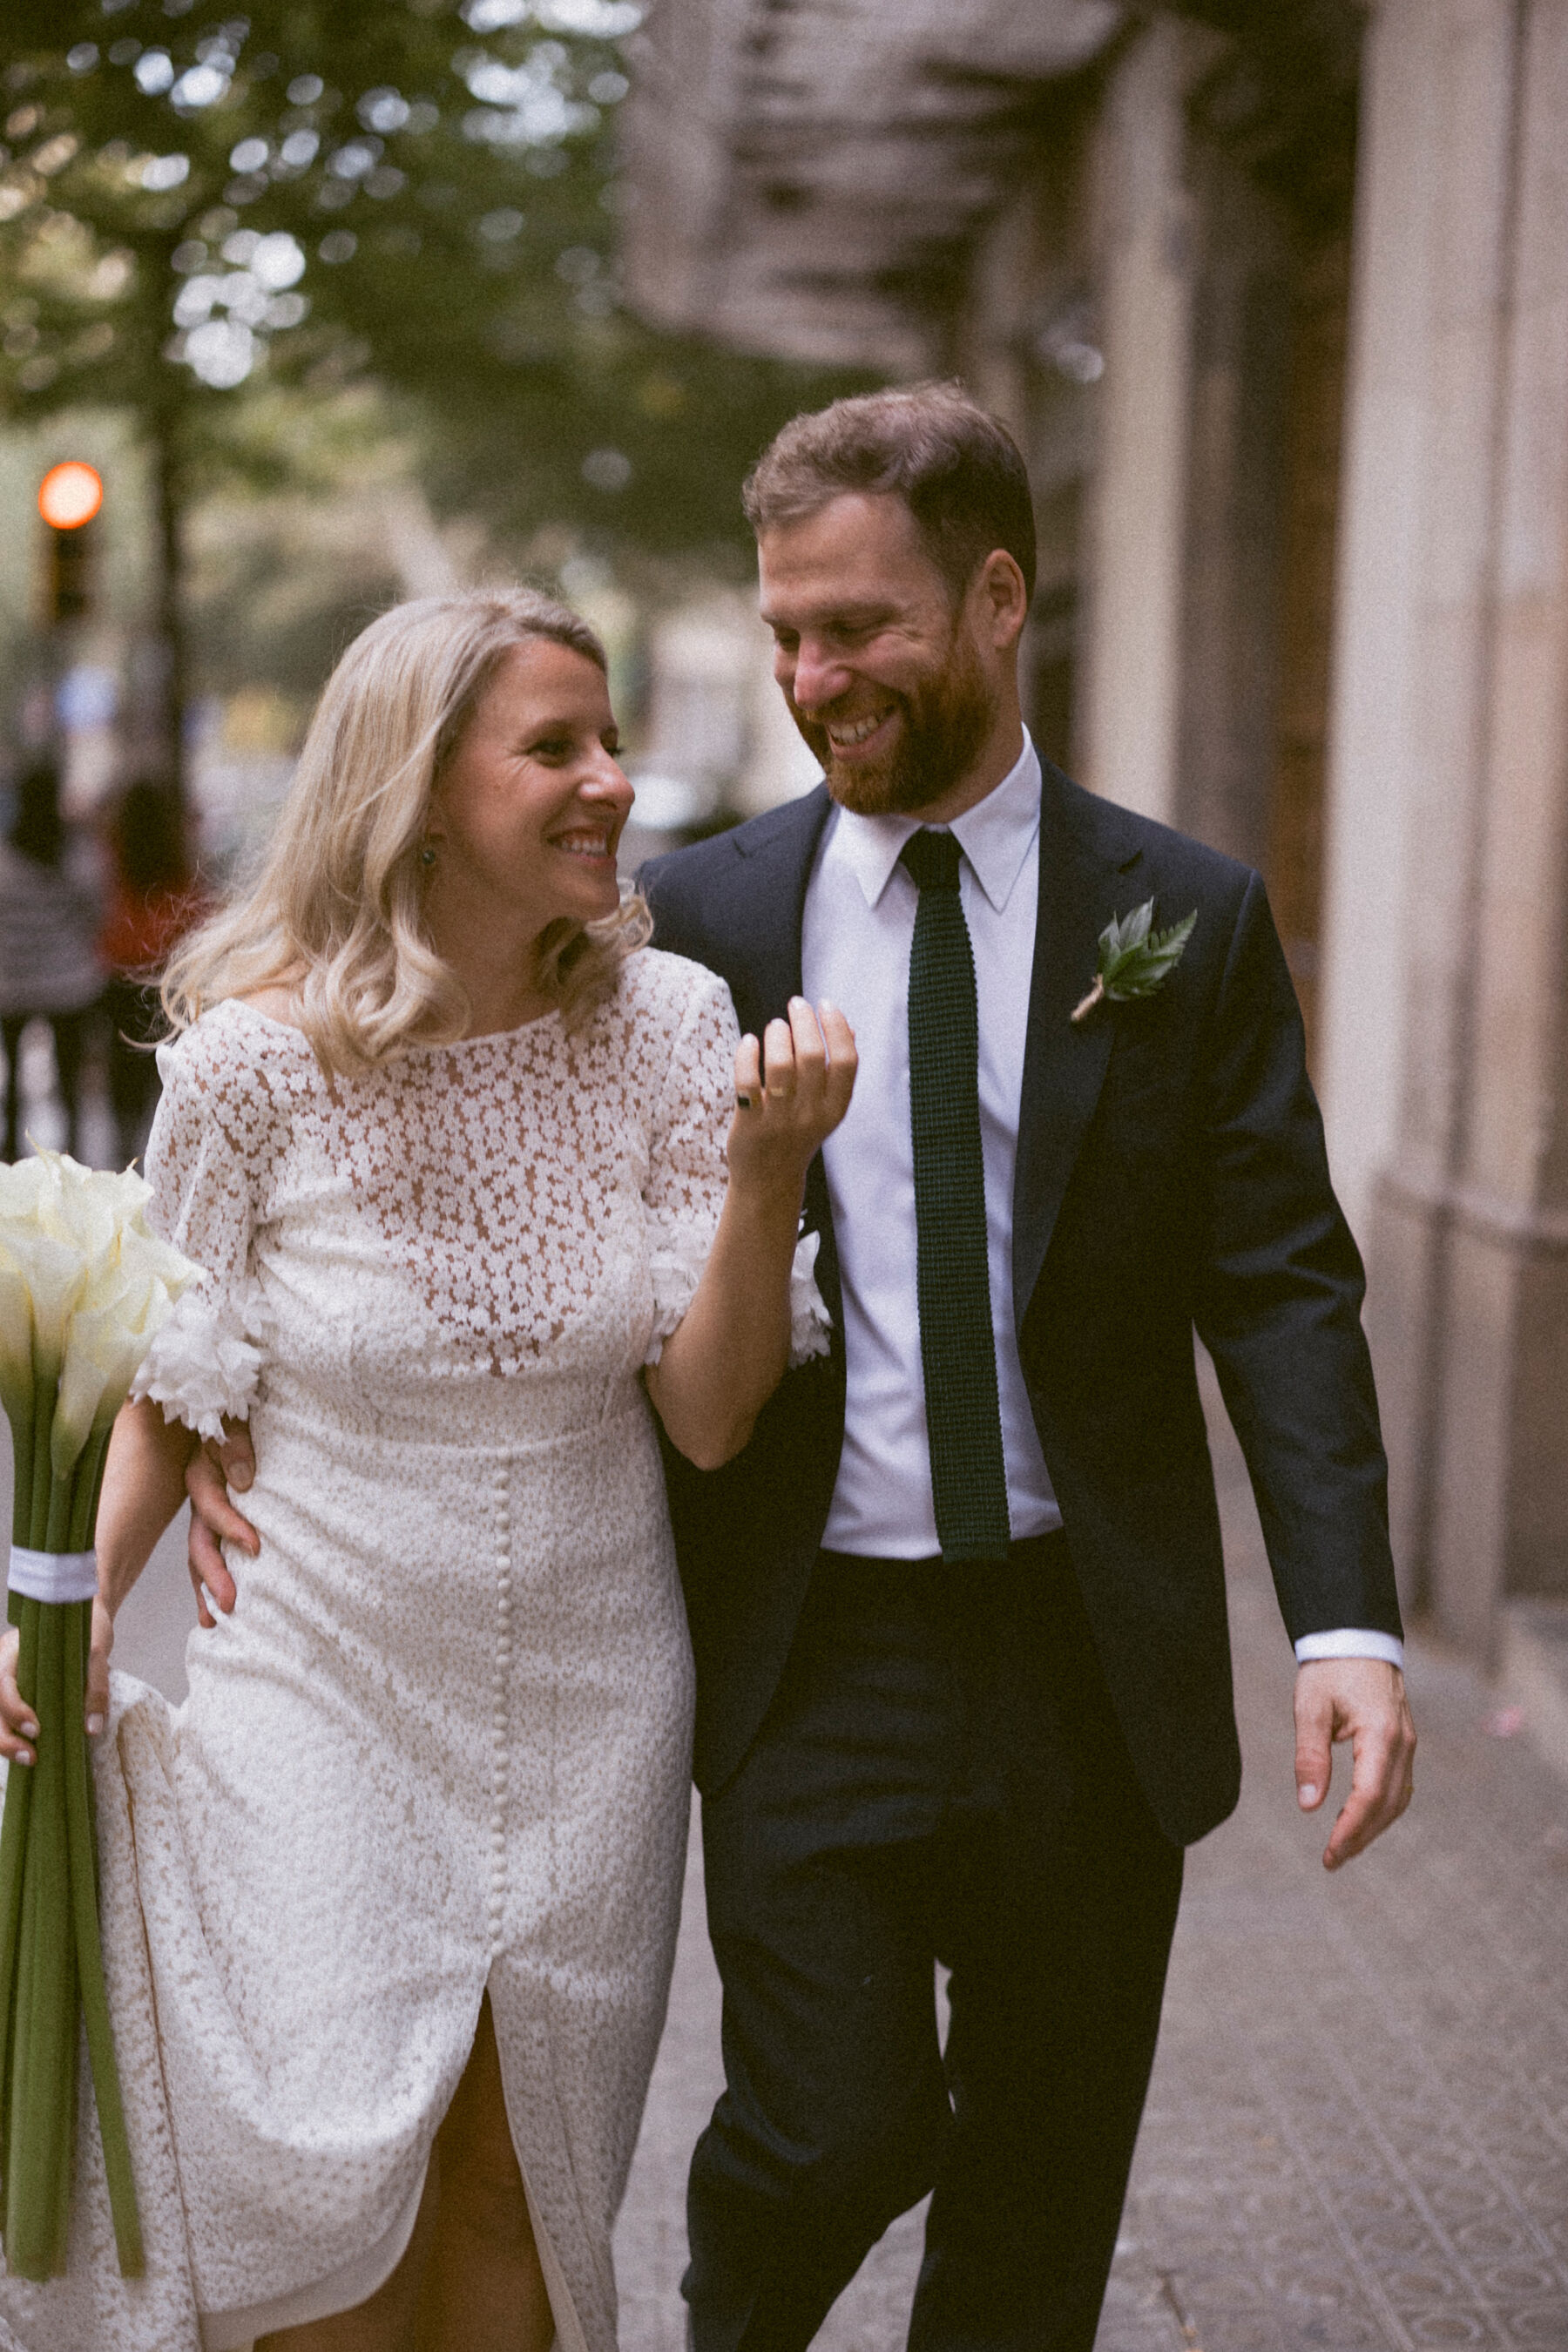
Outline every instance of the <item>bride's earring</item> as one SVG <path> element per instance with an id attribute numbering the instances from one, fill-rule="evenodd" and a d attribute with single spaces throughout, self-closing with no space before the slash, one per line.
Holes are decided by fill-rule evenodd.
<path id="1" fill-rule="evenodd" d="M 435 846 L 427 840 L 422 847 L 420 854 L 420 864 L 426 869 L 433 867 L 437 860 Z"/>

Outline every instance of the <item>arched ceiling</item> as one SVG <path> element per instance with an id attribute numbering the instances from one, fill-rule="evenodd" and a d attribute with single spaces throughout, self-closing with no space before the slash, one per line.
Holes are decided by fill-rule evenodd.
<path id="1" fill-rule="evenodd" d="M 1132 12 L 1115 0 L 657 0 L 636 45 L 636 86 L 624 115 L 627 209 L 623 247 L 630 299 L 650 319 L 756 351 L 912 372 L 931 364 L 936 324 L 945 313 L 972 229 L 1002 198 L 1026 150 L 1044 92 L 1094 63 Z"/>

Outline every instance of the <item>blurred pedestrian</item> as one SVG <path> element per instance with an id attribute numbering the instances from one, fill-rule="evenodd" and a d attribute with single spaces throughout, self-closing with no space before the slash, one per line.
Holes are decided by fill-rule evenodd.
<path id="1" fill-rule="evenodd" d="M 0 845 L 0 1034 L 5 1058 L 4 1158 L 12 1162 L 18 1155 L 20 1048 L 23 1033 L 33 1020 L 47 1020 L 52 1033 L 58 1087 L 66 1115 L 65 1150 L 77 1153 L 80 1072 L 88 1022 L 101 994 L 104 975 L 95 942 L 100 898 L 89 845 L 70 828 L 60 809 L 60 776 L 55 761 L 39 759 L 25 771 L 18 785 L 16 810 L 5 843 Z"/>
<path id="2" fill-rule="evenodd" d="M 104 1000 L 110 1015 L 109 1083 L 121 1163 L 127 1163 L 143 1151 L 161 1090 L 154 1045 L 165 1033 L 156 982 L 171 951 L 207 908 L 187 852 L 184 814 L 177 789 L 163 777 L 144 776 L 131 782 L 114 803 L 108 827 L 110 879 L 99 950 L 109 973 Z"/>

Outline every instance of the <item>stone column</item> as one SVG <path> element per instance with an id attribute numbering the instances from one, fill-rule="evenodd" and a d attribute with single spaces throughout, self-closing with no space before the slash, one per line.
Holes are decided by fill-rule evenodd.
<path id="1" fill-rule="evenodd" d="M 1183 830 L 1262 869 L 1268 863 L 1279 690 L 1285 507 L 1282 454 L 1288 449 L 1292 257 L 1289 224 L 1282 208 L 1236 158 L 1207 140 L 1194 138 L 1190 154 L 1197 247 L 1191 388 L 1178 779 L 1173 820 Z"/>
<path id="2" fill-rule="evenodd" d="M 1568 0 L 1401 0 L 1383 12 L 1379 72 L 1435 77 L 1426 133 L 1433 142 L 1419 492 L 1422 520 L 1409 648 L 1407 717 L 1395 766 L 1406 787 L 1402 957 L 1406 988 L 1397 1139 L 1375 1195 L 1372 1224 L 1372 1318 L 1394 1466 L 1396 1547 L 1408 1590 L 1472 1651 L 1495 1656 L 1500 1601 L 1512 1593 L 1568 1592 L 1568 1454 L 1562 1429 L 1568 1386 Z M 1342 768 L 1336 814 L 1346 823 L 1350 772 Z"/>
<path id="3" fill-rule="evenodd" d="M 1089 787 L 1144 814 L 1172 822 L 1176 807 L 1191 367 L 1193 260 L 1189 195 L 1184 180 L 1184 88 L 1198 34 L 1171 19 L 1160 18 L 1129 49 L 1112 73 L 1096 140 L 1100 311 L 1105 367 L 1098 390 L 1097 446 L 1087 565 L 1089 604 L 1079 739 L 1083 780 Z"/>
<path id="4" fill-rule="evenodd" d="M 1405 1034 L 1404 919 L 1407 826 L 1416 793 L 1416 637 L 1424 580 L 1434 219 L 1441 163 L 1441 46 L 1431 38 L 1427 0 L 1384 0 L 1363 47 L 1352 307 L 1328 771 L 1325 873 L 1319 1006 L 1320 1081 L 1335 1184 L 1353 1230 L 1366 1245 L 1374 1178 L 1394 1155 Z"/>
<path id="5" fill-rule="evenodd" d="M 1436 1434 L 1432 1581 L 1441 1617 L 1472 1638 L 1489 1620 L 1491 1594 L 1568 1594 L 1568 0 L 1533 0 L 1521 11 L 1508 321 L 1500 386 L 1500 425 L 1482 804 L 1474 873 L 1477 943 L 1467 1015 L 1468 1062 L 1451 1202 L 1446 1343 Z"/>

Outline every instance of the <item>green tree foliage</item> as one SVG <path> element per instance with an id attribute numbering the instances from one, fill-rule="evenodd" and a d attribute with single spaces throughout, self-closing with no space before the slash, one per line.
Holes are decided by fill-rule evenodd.
<path id="1" fill-rule="evenodd" d="M 642 12 L 628 0 L 251 0 L 247 15 L 218 18 L 205 0 L 10 0 L 0 47 L 0 404 L 22 418 L 80 402 L 123 406 L 138 418 L 159 458 L 172 571 L 182 505 L 221 467 L 286 466 L 286 433 L 254 429 L 256 389 L 308 395 L 369 375 L 423 411 L 429 488 L 439 507 L 476 509 L 508 532 L 554 520 L 652 550 L 679 550 L 740 535 L 736 492 L 742 469 L 784 415 L 843 386 L 826 374 L 719 353 L 649 331 L 621 307 L 616 279 L 614 110 L 627 84 L 620 44 Z"/>

